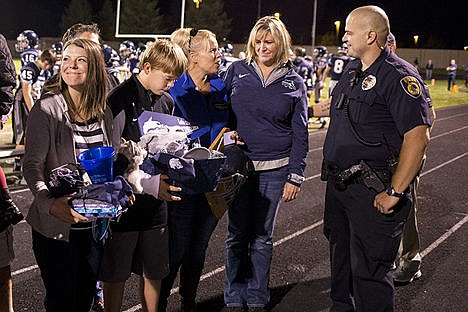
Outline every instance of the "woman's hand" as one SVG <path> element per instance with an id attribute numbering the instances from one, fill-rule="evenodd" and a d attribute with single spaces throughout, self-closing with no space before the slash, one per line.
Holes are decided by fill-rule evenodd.
<path id="1" fill-rule="evenodd" d="M 56 198 L 50 208 L 49 213 L 57 218 L 62 221 L 70 224 L 74 224 L 80 222 L 86 222 L 90 220 L 78 213 L 73 209 L 71 207 L 68 202 L 71 197 L 67 196 Z"/>
<path id="2" fill-rule="evenodd" d="M 174 192 L 180 192 L 182 188 L 168 184 L 165 180 L 169 179 L 168 175 L 161 174 L 160 177 L 159 191 L 158 195 L 158 199 L 162 200 L 171 201 L 177 201 L 181 200 L 181 198 L 170 193 L 169 192 L 169 191 Z"/>
<path id="3" fill-rule="evenodd" d="M 286 202 L 291 201 L 297 198 L 297 196 L 300 191 L 300 187 L 297 186 L 290 183 L 286 182 L 284 187 L 282 199 Z"/>
<path id="4" fill-rule="evenodd" d="M 231 135 L 231 139 L 235 141 L 235 144 L 239 145 L 243 145 L 245 144 L 243 140 L 239 135 L 237 132 L 238 131 L 233 131 Z"/>

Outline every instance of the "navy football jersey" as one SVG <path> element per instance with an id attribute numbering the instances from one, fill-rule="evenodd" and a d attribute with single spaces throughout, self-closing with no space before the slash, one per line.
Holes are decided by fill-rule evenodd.
<path id="1" fill-rule="evenodd" d="M 43 71 L 34 63 L 36 62 L 30 62 L 20 70 L 20 81 L 29 84 L 31 84 L 34 92 L 33 97 L 34 100 L 38 99 L 40 95 L 41 90 L 45 80 L 39 79 L 40 76 Z"/>
<path id="2" fill-rule="evenodd" d="M 23 67 L 27 65 L 27 64 L 31 62 L 35 62 L 38 58 L 41 52 L 40 51 L 36 49 L 31 48 L 25 50 L 20 54 L 21 62 L 21 66 Z"/>
<path id="3" fill-rule="evenodd" d="M 331 70 L 330 69 L 331 80 L 336 80 L 337 82 L 340 78 L 342 74 L 344 69 L 349 62 L 350 61 L 350 57 L 345 55 L 335 55 L 333 54 L 328 61 L 328 66 L 329 66 Z"/>
<path id="4" fill-rule="evenodd" d="M 307 88 L 309 90 L 313 89 L 312 79 L 313 75 L 313 67 L 311 62 L 307 60 L 302 57 L 296 57 L 293 62 L 295 66 L 295 71 L 302 77 Z"/>

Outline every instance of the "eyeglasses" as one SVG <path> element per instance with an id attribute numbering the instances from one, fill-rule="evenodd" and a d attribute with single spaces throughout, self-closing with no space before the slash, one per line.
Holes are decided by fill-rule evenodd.
<path id="1" fill-rule="evenodd" d="M 190 52 L 191 48 L 191 44 L 192 38 L 196 36 L 197 35 L 199 30 L 195 28 L 193 28 L 190 30 L 188 48 Z"/>

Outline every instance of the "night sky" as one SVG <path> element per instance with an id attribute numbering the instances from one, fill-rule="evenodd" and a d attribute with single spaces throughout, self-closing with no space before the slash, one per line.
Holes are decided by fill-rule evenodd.
<path id="1" fill-rule="evenodd" d="M 384 9 L 390 18 L 391 28 L 396 37 L 400 47 L 414 47 L 413 36 L 419 34 L 419 46 L 423 47 L 431 35 L 443 43 L 443 48 L 460 50 L 468 44 L 468 21 L 466 9 L 466 1 L 461 0 L 449 1 L 413 1 L 409 0 L 365 1 L 350 1 L 342 0 L 332 1 L 318 0 L 317 29 L 317 36 L 330 31 L 335 31 L 334 20 L 341 20 L 340 36 L 343 34 L 345 18 L 351 10 L 361 5 L 372 4 L 378 5 Z M 58 27 L 62 13 L 69 0 L 0 0 L 1 7 L 6 14 L 0 20 L 0 31 L 9 39 L 14 39 L 23 29 L 33 29 L 42 37 L 58 37 L 62 35 Z M 311 39 L 313 0 L 261 0 L 261 16 L 278 12 L 292 35 L 293 44 L 311 44 Z M 256 19 L 259 0 L 225 0 L 225 10 L 233 21 L 233 25 L 230 40 L 235 43 L 244 43 Z M 162 14 L 172 14 L 176 23 L 175 27 L 180 24 L 180 0 L 159 0 Z M 209 0 L 204 0 L 200 9 L 209 9 Z M 102 0 L 90 0 L 95 6 L 99 6 Z M 192 0 L 186 0 L 186 5 L 193 5 Z"/>

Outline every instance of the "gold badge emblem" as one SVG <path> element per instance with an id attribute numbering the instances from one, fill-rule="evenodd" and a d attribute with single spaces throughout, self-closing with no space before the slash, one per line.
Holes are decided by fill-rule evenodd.
<path id="1" fill-rule="evenodd" d="M 406 76 L 400 80 L 401 85 L 404 91 L 409 95 L 414 98 L 418 98 L 421 94 L 421 87 L 419 82 L 415 77 L 411 76 Z"/>

